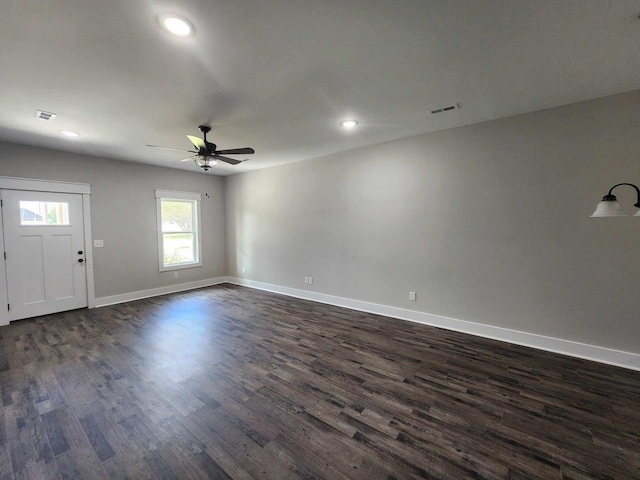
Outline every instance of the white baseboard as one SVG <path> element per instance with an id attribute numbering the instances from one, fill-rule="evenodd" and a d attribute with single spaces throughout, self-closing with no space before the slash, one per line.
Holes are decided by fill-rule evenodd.
<path id="1" fill-rule="evenodd" d="M 640 354 L 622 351 L 519 331 L 410 310 L 330 295 L 260 282 L 232 277 L 225 277 L 228 283 L 239 285 L 346 308 L 410 321 L 455 331 L 529 347 L 625 368 L 640 371 Z"/>
<path id="2" fill-rule="evenodd" d="M 180 292 L 200 288 L 216 285 L 227 282 L 227 277 L 218 277 L 197 281 L 150 289 L 105 297 L 95 298 L 95 307 L 101 307 L 131 301 L 157 296 Z"/>

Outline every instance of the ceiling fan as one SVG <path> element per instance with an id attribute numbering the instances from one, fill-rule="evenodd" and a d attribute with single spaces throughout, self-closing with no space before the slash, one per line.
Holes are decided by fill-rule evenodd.
<path id="1" fill-rule="evenodd" d="M 184 151 L 195 154 L 180 161 L 187 161 L 192 160 L 205 171 L 207 171 L 212 168 L 220 161 L 233 165 L 241 164 L 241 161 L 233 158 L 226 157 L 226 155 L 238 155 L 255 154 L 254 149 L 249 147 L 223 150 L 217 150 L 217 145 L 212 143 L 207 140 L 207 133 L 211 131 L 211 127 L 204 125 L 198 126 L 203 135 L 204 139 L 190 135 L 186 135 L 194 146 L 196 150 L 186 150 L 154 145 L 146 145 L 149 147 L 159 148 L 171 150 Z"/>

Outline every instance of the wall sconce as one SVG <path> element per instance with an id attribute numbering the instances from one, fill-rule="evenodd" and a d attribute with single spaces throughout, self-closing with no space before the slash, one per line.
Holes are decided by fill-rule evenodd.
<path id="1" fill-rule="evenodd" d="M 624 185 L 631 186 L 636 190 L 637 196 L 637 201 L 634 206 L 640 209 L 640 189 L 635 185 L 628 183 L 621 183 L 611 187 L 607 195 L 604 196 L 602 200 L 597 206 L 591 217 L 612 217 L 627 216 L 627 214 L 623 212 L 620 205 L 617 200 L 616 196 L 611 193 L 617 187 Z M 634 215 L 635 216 L 640 216 L 640 210 Z"/>

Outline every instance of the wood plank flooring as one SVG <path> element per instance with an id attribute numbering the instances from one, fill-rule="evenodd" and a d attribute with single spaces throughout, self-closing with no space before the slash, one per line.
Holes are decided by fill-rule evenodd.
<path id="1" fill-rule="evenodd" d="M 91 310 L 81 310 L 16 322 L 0 329 L 0 479 L 279 479 L 384 480 L 405 479 L 543 479 L 547 480 L 640 479 L 640 373 L 373 315 L 229 285 L 220 286 Z"/>

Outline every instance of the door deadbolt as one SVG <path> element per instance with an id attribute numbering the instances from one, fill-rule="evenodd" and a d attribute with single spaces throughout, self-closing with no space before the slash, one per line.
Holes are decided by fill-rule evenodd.
<path id="1" fill-rule="evenodd" d="M 83 251 L 81 250 L 77 252 L 79 255 L 83 254 Z"/>
<path id="2" fill-rule="evenodd" d="M 84 259 L 80 258 L 82 259 L 78 259 L 79 264 L 80 263 L 83 263 L 84 261 Z"/>

